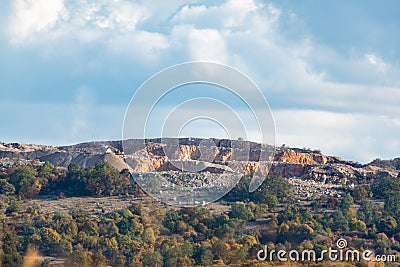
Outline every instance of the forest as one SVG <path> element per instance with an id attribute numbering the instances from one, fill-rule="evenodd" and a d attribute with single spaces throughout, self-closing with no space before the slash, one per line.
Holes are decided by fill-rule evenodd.
<path id="1" fill-rule="evenodd" d="M 1 267 L 28 266 L 23 262 L 27 252 L 37 254 L 35 266 L 96 267 L 115 266 L 279 266 L 277 261 L 263 262 L 257 260 L 257 252 L 266 245 L 273 249 L 299 250 L 312 249 L 318 252 L 334 246 L 339 238 L 346 238 L 349 247 L 361 250 L 371 249 L 377 254 L 395 254 L 398 262 L 400 254 L 400 178 L 387 177 L 370 184 L 343 189 L 343 197 L 315 196 L 307 203 L 300 203 L 293 195 L 292 185 L 285 178 L 267 176 L 261 187 L 252 193 L 247 192 L 251 176 L 244 176 L 233 190 L 217 203 L 228 207 L 227 211 L 212 210 L 207 207 L 176 208 L 164 205 L 145 195 L 131 179 L 127 170 L 118 171 L 108 164 L 100 162 L 90 168 L 80 168 L 73 164 L 67 168 L 58 168 L 47 162 L 41 165 L 24 165 L 7 168 L 0 172 L 0 263 Z M 63 199 L 71 197 L 90 197 L 102 197 L 115 196 L 128 197 L 141 200 L 132 204 L 129 208 L 96 214 L 86 210 L 73 209 L 68 212 L 45 213 L 38 205 L 23 206 L 32 199 L 49 198 Z M 298 262 L 292 266 L 328 266 L 328 262 Z M 368 266 L 366 262 L 345 262 L 331 266 Z M 381 261 L 374 266 L 385 266 Z M 386 266 L 396 266 L 395 263 L 387 263 Z"/>

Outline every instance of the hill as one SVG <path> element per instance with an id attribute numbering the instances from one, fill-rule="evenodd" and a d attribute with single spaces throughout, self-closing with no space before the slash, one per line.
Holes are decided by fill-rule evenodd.
<path id="1" fill-rule="evenodd" d="M 336 156 L 328 156 L 314 150 L 284 147 L 273 147 L 252 142 L 221 139 L 210 139 L 214 142 L 204 144 L 203 139 L 193 138 L 183 138 L 179 139 L 167 139 L 129 140 L 129 151 L 123 151 L 123 145 L 121 141 L 99 141 L 82 143 L 68 146 L 51 146 L 31 145 L 15 143 L 8 144 L 0 143 L 0 167 L 27 162 L 49 162 L 56 166 L 67 167 L 71 164 L 75 164 L 83 168 L 89 167 L 100 161 L 109 163 L 119 170 L 129 167 L 125 162 L 129 158 L 131 172 L 139 173 L 180 171 L 175 161 L 179 160 L 186 166 L 193 168 L 202 162 L 202 146 L 209 146 L 206 153 L 211 153 L 206 161 L 207 166 L 202 170 L 212 173 L 217 173 L 228 170 L 233 171 L 237 169 L 243 170 L 248 174 L 255 171 L 267 172 L 269 167 L 270 173 L 287 178 L 300 178 L 304 180 L 312 180 L 325 183 L 342 184 L 348 185 L 355 184 L 369 183 L 378 178 L 389 176 L 397 176 L 399 172 L 399 158 L 392 161 L 375 161 L 369 164 L 361 164 L 344 160 Z M 269 151 L 274 149 L 274 157 L 267 159 L 273 165 L 264 165 L 260 161 L 260 151 Z M 250 151 L 248 156 L 241 156 L 242 150 L 245 152 Z M 233 150 L 233 142 L 235 142 L 235 147 Z"/>

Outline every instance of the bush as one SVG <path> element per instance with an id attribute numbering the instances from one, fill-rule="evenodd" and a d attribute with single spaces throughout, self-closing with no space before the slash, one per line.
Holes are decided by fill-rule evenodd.
<path id="1" fill-rule="evenodd" d="M 22 206 L 20 201 L 16 199 L 10 199 L 9 202 L 9 204 L 6 210 L 6 214 L 10 214 L 14 212 L 18 212 L 22 211 Z"/>

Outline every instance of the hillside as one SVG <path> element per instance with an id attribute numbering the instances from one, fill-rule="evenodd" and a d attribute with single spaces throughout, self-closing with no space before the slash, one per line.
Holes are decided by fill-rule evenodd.
<path id="1" fill-rule="evenodd" d="M 28 258 L 31 247 L 42 266 L 258 266 L 257 252 L 265 245 L 281 249 L 295 249 L 302 251 L 306 248 L 336 247 L 337 240 L 346 239 L 349 248 L 355 248 L 361 251 L 368 247 L 378 254 L 393 257 L 385 266 L 396 266 L 400 256 L 400 181 L 397 177 L 399 171 L 389 167 L 355 163 L 307 149 L 265 146 L 260 144 L 241 141 L 235 144 L 237 155 L 231 150 L 232 140 L 215 140 L 212 149 L 204 150 L 203 139 L 178 139 L 167 140 L 154 139 L 145 141 L 132 139 L 128 150 L 122 151 L 122 143 L 118 141 L 92 142 L 60 147 L 18 144 L 0 144 L 0 263 L 4 266 L 21 266 L 22 261 Z M 222 199 L 206 205 L 196 197 L 195 207 L 181 207 L 165 205 L 146 195 L 123 169 L 127 167 L 125 159 L 134 162 L 131 169 L 132 175 L 151 179 L 155 174 L 198 187 L 199 177 L 208 179 L 219 175 L 221 171 L 234 171 L 238 166 L 250 173 L 259 168 L 269 167 L 271 173 L 257 190 L 250 193 L 248 189 L 251 177 L 246 175 Z M 199 174 L 187 172 L 183 175 L 176 166 L 199 167 L 201 159 L 206 159 L 205 169 Z M 261 151 L 274 149 L 274 157 L 269 159 L 273 163 L 266 166 L 258 161 Z M 240 151 L 250 149 L 248 162 Z M 280 262 L 273 260 L 264 266 L 278 266 Z M 317 266 L 329 266 L 329 260 L 324 260 Z M 350 266 L 344 261 L 331 266 Z M 168 190 L 161 186 L 158 192 Z M 177 157 L 182 165 L 176 164 Z M 172 144 L 179 140 L 179 146 Z"/>
<path id="2" fill-rule="evenodd" d="M 179 159 L 184 166 L 196 166 L 200 165 L 201 150 L 204 145 L 203 139 L 193 138 L 183 138 L 181 139 L 150 139 L 145 142 L 141 140 L 129 140 L 129 151 L 123 151 L 122 141 L 103 141 L 89 142 L 66 146 L 52 146 L 30 145 L 15 143 L 8 144 L 0 143 L 0 166 L 12 165 L 26 161 L 33 161 L 38 163 L 47 161 L 56 166 L 63 167 L 74 164 L 84 168 L 92 166 L 97 162 L 108 162 L 119 170 L 127 168 L 125 160 L 129 159 L 131 171 L 138 173 L 180 171 L 175 161 Z M 252 142 L 213 139 L 213 147 L 207 149 L 207 153 L 211 153 L 208 158 L 207 165 L 203 171 L 218 173 L 226 171 L 244 170 L 247 174 L 256 171 L 266 173 L 268 166 L 259 162 L 260 152 L 275 149 L 274 158 L 269 158 L 272 162 L 269 173 L 287 178 L 300 178 L 304 180 L 313 180 L 319 182 L 347 185 L 369 183 L 378 178 L 389 176 L 397 176 L 400 170 L 388 161 L 375 161 L 366 165 L 344 160 L 335 156 L 328 156 L 312 150 L 284 147 L 276 148 Z M 242 151 L 250 151 L 248 157 L 241 155 Z M 235 141 L 235 150 L 231 148 Z"/>

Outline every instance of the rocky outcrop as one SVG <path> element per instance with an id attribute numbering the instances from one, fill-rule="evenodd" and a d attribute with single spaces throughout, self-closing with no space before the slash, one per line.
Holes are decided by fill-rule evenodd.
<path id="1" fill-rule="evenodd" d="M 312 180 L 325 183 L 342 184 L 352 184 L 367 183 L 388 175 L 397 176 L 399 171 L 387 169 L 371 165 L 366 165 L 344 160 L 338 157 L 324 155 L 317 151 L 292 148 L 277 148 L 252 142 L 214 139 L 185 138 L 183 139 L 166 139 L 128 140 L 123 147 L 122 141 L 100 141 L 83 143 L 75 145 L 58 147 L 20 144 L 15 143 L 11 144 L 0 143 L 0 159 L 6 159 L 8 165 L 14 160 L 16 162 L 38 160 L 42 162 L 48 161 L 57 166 L 66 167 L 70 164 L 75 164 L 84 167 L 89 167 L 100 161 L 108 162 L 119 170 L 127 168 L 125 161 L 129 164 L 131 171 L 136 173 L 178 171 L 182 169 L 189 172 L 201 171 L 218 174 L 224 172 L 252 173 L 258 172 L 264 175 L 269 172 L 273 174 L 289 178 L 295 177 L 305 180 Z M 274 158 L 259 160 L 262 152 L 274 150 Z"/>
<path id="2" fill-rule="evenodd" d="M 323 155 L 319 153 L 315 153 L 311 152 L 310 153 L 298 152 L 295 151 L 290 149 L 286 149 L 282 150 L 279 150 L 276 152 L 274 161 L 281 162 L 287 162 L 299 164 L 324 164 L 328 163 L 328 157 Z"/>

